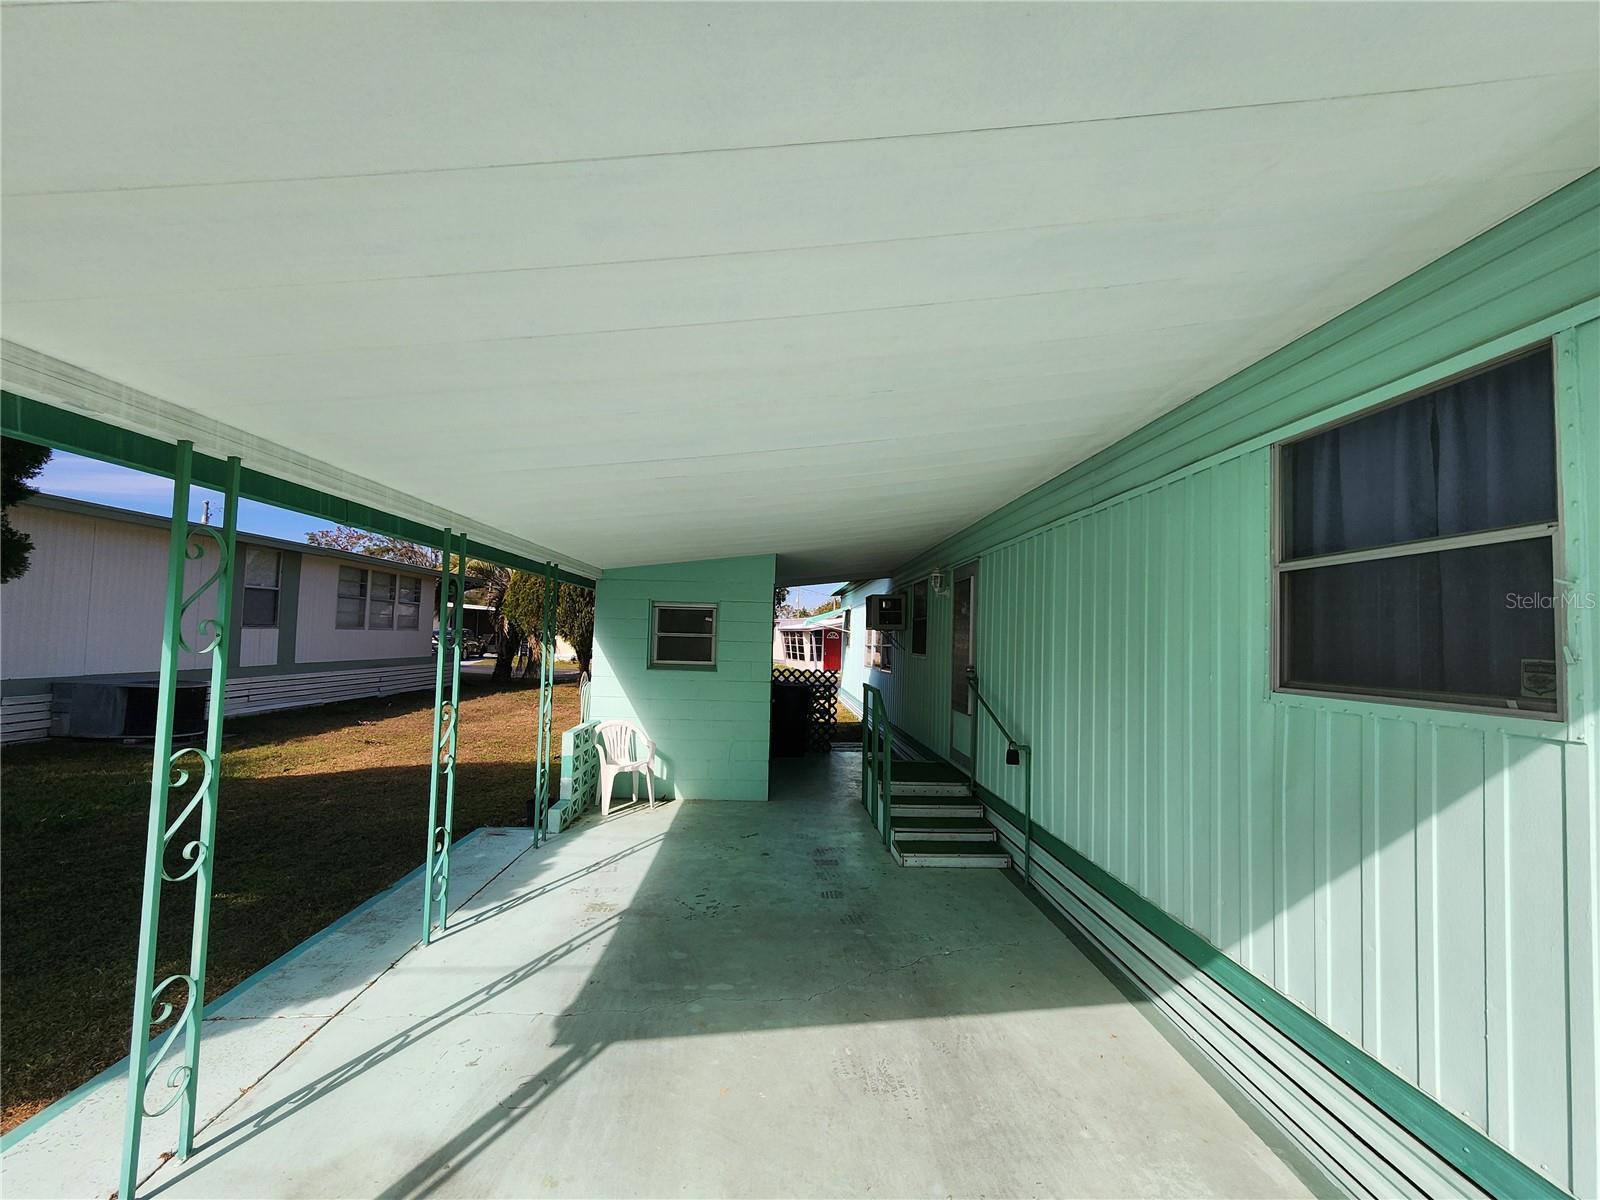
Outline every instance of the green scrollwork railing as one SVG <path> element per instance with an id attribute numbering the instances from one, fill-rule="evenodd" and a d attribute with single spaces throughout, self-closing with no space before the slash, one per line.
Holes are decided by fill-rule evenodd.
<path id="1" fill-rule="evenodd" d="M 449 884 L 461 695 L 461 669 L 466 587 L 466 536 L 456 538 L 446 529 L 438 585 L 440 634 L 436 654 L 436 679 L 430 778 L 428 834 L 424 872 L 423 945 L 431 943 L 435 928 L 442 931 L 447 925 Z M 456 554 L 455 569 L 451 565 L 452 551 Z"/>
<path id="2" fill-rule="evenodd" d="M 138 1187 L 143 1121 L 179 1107 L 177 1156 L 186 1159 L 193 1149 L 217 824 L 241 466 L 237 456 L 228 460 L 222 527 L 191 526 L 188 517 L 193 467 L 193 445 L 187 441 L 176 444 L 164 619 L 129 1060 L 129 1075 L 119 1192 L 123 1200 L 132 1200 Z M 155 980 L 163 886 L 190 883 L 195 885 L 188 971 Z M 204 745 L 174 748 L 176 700 L 181 657 L 185 653 L 210 657 L 210 677 Z M 214 553 L 215 566 L 192 590 L 186 590 L 187 565 L 204 559 Z M 180 1058 L 164 1078 L 165 1097 L 150 1098 L 151 1087 L 181 1040 Z M 189 787 L 194 776 L 187 759 L 198 760 L 200 777 L 174 818 L 171 813 L 173 793 Z M 185 625 L 202 600 L 216 605 L 216 616 L 197 617 L 193 639 Z M 176 844 L 185 867 L 168 866 L 169 850 Z M 180 984 L 185 992 L 181 1008 L 167 995 Z M 195 818 L 197 829 L 186 841 L 182 830 Z M 152 1043 L 152 1026 L 165 1026 L 165 1031 Z"/>
<path id="3" fill-rule="evenodd" d="M 558 583 L 554 565 L 548 564 L 542 592 L 542 604 L 539 663 L 538 725 L 537 732 L 534 793 L 531 800 L 530 823 L 534 828 L 536 846 L 546 838 L 550 800 L 553 747 L 553 699 Z"/>
<path id="4" fill-rule="evenodd" d="M 863 728 L 862 743 L 863 765 L 863 805 L 883 839 L 886 849 L 892 845 L 892 751 L 893 733 L 881 691 L 870 683 L 863 686 Z"/>

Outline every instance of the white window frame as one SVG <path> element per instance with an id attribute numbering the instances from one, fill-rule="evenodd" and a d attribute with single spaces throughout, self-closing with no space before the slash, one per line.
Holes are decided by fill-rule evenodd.
<path id="1" fill-rule="evenodd" d="M 395 605 L 395 618 L 394 629 L 399 630 L 418 630 L 420 626 L 420 614 L 423 590 L 421 577 L 401 575 L 397 577 Z M 408 588 L 413 590 L 414 599 L 405 599 Z"/>
<path id="2" fill-rule="evenodd" d="M 717 670 L 718 605 L 714 603 L 658 601 L 651 604 L 649 631 L 647 639 L 648 653 L 648 667 L 653 668 L 695 670 Z M 658 638 L 663 636 L 659 627 L 659 614 L 664 610 L 691 610 L 711 613 L 711 629 L 709 633 L 679 633 L 669 632 L 664 636 L 704 638 L 709 641 L 711 656 L 709 660 L 683 660 L 662 658 L 658 652 Z"/>
<path id="3" fill-rule="evenodd" d="M 1554 658 L 1556 685 L 1555 710 L 1518 707 L 1510 701 L 1464 697 L 1458 693 L 1343 688 L 1333 685 L 1297 686 L 1288 680 L 1288 649 L 1291 632 L 1286 596 L 1289 577 L 1303 570 L 1525 540 L 1550 539 L 1554 594 L 1558 596 L 1566 571 L 1561 517 L 1563 506 L 1559 360 L 1553 339 L 1545 338 L 1424 383 L 1397 397 L 1273 442 L 1270 453 L 1271 489 L 1271 680 L 1273 693 L 1561 722 L 1567 720 L 1566 625 L 1559 602 L 1551 605 L 1551 618 L 1555 623 Z M 1554 466 L 1557 520 L 1449 536 L 1394 543 L 1345 552 L 1299 558 L 1286 558 L 1289 492 L 1288 448 L 1335 428 L 1352 423 L 1542 350 L 1552 355 L 1551 416 L 1555 442 Z"/>
<path id="4" fill-rule="evenodd" d="M 368 608 L 368 573 L 366 569 L 347 564 L 340 564 L 336 581 L 335 628 L 343 630 L 357 630 L 365 628 Z M 354 624 L 340 621 L 339 610 L 339 602 L 347 599 L 358 599 L 360 606 L 359 614 Z M 347 570 L 359 576 L 360 590 L 358 597 L 348 597 L 343 594 L 344 575 Z"/>
<path id="5" fill-rule="evenodd" d="M 241 628 L 275 629 L 280 626 L 281 617 L 283 552 L 273 547 L 245 543 L 243 556 L 245 568 L 242 577 L 243 602 L 241 606 Z M 252 554 L 271 554 L 274 561 L 274 581 L 271 586 L 249 583 L 248 563 Z M 248 597 L 250 592 L 270 592 L 274 594 L 273 619 L 269 622 L 254 622 L 248 619 Z"/>
<path id="6" fill-rule="evenodd" d="M 868 628 L 864 642 L 864 666 L 892 674 L 893 651 L 894 643 L 891 636 L 880 630 Z"/>
<path id="7" fill-rule="evenodd" d="M 396 607 L 398 596 L 398 575 L 394 572 L 375 570 L 368 571 L 367 604 L 367 629 L 388 631 L 395 628 Z M 387 600 L 378 594 L 378 581 L 388 579 L 389 594 Z M 376 616 L 381 605 L 387 605 L 387 621 L 380 621 Z"/>
<path id="8" fill-rule="evenodd" d="M 782 632 L 785 658 L 790 661 L 804 661 L 805 642 L 804 631 L 798 630 L 783 630 Z"/>

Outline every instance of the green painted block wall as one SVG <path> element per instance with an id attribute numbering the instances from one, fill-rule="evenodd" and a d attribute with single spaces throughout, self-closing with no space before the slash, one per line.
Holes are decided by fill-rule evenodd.
<path id="1" fill-rule="evenodd" d="M 657 796 L 707 800 L 767 800 L 775 556 L 762 555 L 606 570 L 596 585 L 595 639 L 592 665 L 591 716 L 595 719 L 626 719 L 640 725 L 656 743 L 660 765 Z M 653 602 L 712 603 L 718 605 L 716 670 L 649 667 L 648 633 Z M 617 784 L 617 796 L 631 794 L 625 778 Z"/>
<path id="2" fill-rule="evenodd" d="M 1274 693 L 1270 681 L 1270 447 L 1275 440 L 1371 407 L 1525 344 L 1554 342 L 1567 591 L 1589 598 L 1600 589 L 1600 173 L 1588 176 L 914 559 L 886 579 L 858 585 L 847 598 L 860 631 L 863 597 L 977 560 L 977 665 L 999 715 L 1033 746 L 1035 822 L 1563 1190 L 1588 1197 L 1600 1192 L 1600 999 L 1597 656 L 1600 652 L 1600 608 L 1580 603 L 1566 610 L 1567 720 L 1556 721 Z M 891 673 L 866 670 L 859 632 L 846 660 L 845 690 L 868 680 L 884 688 L 892 719 L 929 748 L 949 754 L 949 596 L 932 603 L 927 657 L 898 653 Z M 1020 808 L 1021 778 L 990 728 L 977 753 L 979 782 Z"/>

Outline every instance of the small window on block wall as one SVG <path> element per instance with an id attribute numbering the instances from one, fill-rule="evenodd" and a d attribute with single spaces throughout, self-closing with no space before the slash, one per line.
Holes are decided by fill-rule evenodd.
<path id="1" fill-rule="evenodd" d="M 1556 580 L 1560 550 L 1552 353 L 1548 345 L 1284 445 L 1278 450 L 1277 688 L 1550 716 L 1559 712 L 1559 629 L 1564 598 Z"/>
<path id="2" fill-rule="evenodd" d="M 654 667 L 715 669 L 717 605 L 654 603 L 651 614 L 650 665 Z"/>

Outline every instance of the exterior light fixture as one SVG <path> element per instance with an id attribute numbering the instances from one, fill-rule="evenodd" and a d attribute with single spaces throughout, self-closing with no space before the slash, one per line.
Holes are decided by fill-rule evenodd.
<path id="1" fill-rule="evenodd" d="M 932 591 L 936 594 L 944 594 L 947 582 L 944 572 L 940 569 L 935 568 L 929 575 L 929 581 Z"/>

